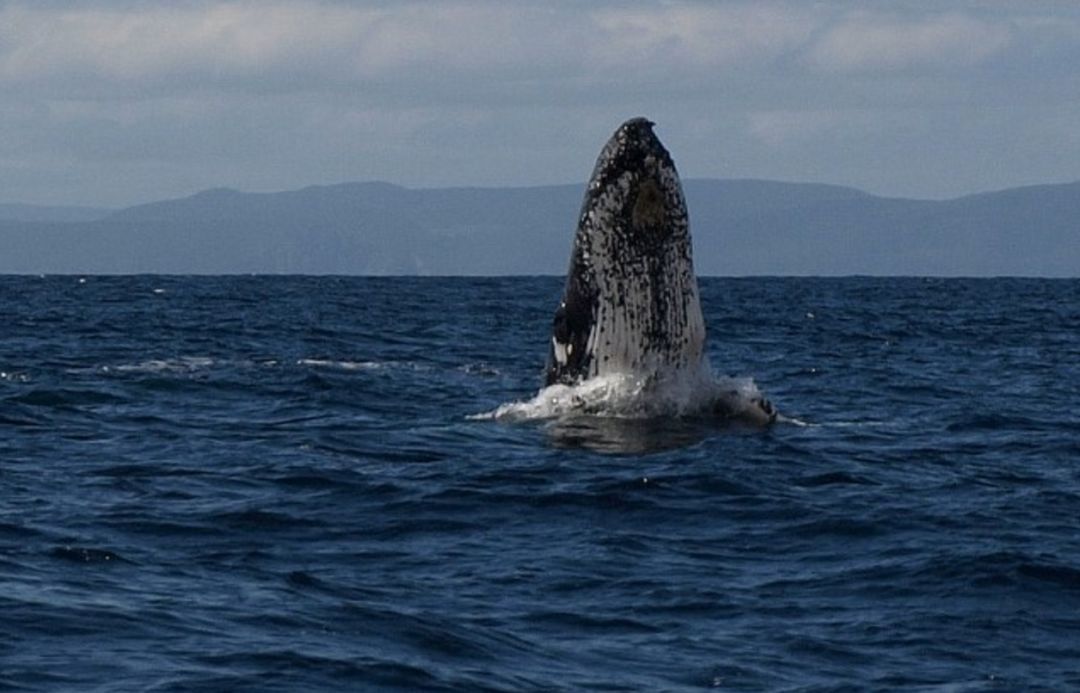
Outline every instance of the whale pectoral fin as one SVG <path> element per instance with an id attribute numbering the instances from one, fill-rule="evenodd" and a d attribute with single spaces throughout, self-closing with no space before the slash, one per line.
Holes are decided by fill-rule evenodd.
<path id="1" fill-rule="evenodd" d="M 589 356 L 585 348 L 591 323 L 576 303 L 570 305 L 564 300 L 554 314 L 552 328 L 551 348 L 549 354 L 545 384 L 550 385 L 556 383 L 572 384 L 585 376 L 589 365 Z"/>
<path id="2" fill-rule="evenodd" d="M 557 382 L 568 383 L 573 381 L 577 375 L 571 366 L 571 359 L 573 355 L 573 334 L 565 302 L 563 302 L 556 311 L 553 319 L 551 343 L 546 379 L 546 384 L 550 385 Z"/>
<path id="3" fill-rule="evenodd" d="M 572 350 L 569 345 L 560 342 L 554 338 L 552 340 L 552 355 L 557 366 L 558 367 L 565 367 L 568 362 L 568 352 Z"/>
<path id="4" fill-rule="evenodd" d="M 564 368 L 568 365 L 569 357 L 573 352 L 570 331 L 566 315 L 565 303 L 556 311 L 553 321 L 552 346 L 552 354 L 554 365 L 560 368 Z"/>

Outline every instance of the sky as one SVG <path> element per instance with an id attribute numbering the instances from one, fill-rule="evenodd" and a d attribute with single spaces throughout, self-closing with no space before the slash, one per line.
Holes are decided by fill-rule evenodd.
<path id="1" fill-rule="evenodd" d="M 0 202 L 124 206 L 221 186 L 266 192 L 347 181 L 383 180 L 412 187 L 533 185 L 584 182 L 604 141 L 621 121 L 640 114 L 651 118 L 684 177 L 755 178 L 845 184 L 883 195 L 937 199 L 1022 185 L 1080 180 L 1080 2 L 1057 0 L 646 2 L 599 0 L 440 0 L 381 2 L 290 0 L 173 2 L 0 0 Z"/>

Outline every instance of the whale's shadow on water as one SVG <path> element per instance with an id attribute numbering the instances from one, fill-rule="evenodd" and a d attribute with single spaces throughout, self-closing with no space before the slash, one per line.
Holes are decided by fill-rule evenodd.
<path id="1" fill-rule="evenodd" d="M 722 422 L 706 417 L 662 417 L 646 419 L 599 416 L 575 415 L 549 420 L 544 423 L 544 431 L 551 445 L 564 449 L 578 449 L 608 454 L 642 454 L 669 451 L 694 446 L 714 436 L 719 432 L 760 432 L 760 429 L 734 420 Z"/>

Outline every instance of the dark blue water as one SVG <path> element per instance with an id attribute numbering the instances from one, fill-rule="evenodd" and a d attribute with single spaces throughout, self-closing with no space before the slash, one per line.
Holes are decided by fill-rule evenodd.
<path id="1" fill-rule="evenodd" d="M 0 278 L 0 689 L 21 691 L 580 690 L 1066 690 L 1080 683 L 1080 281 L 861 279 L 705 279 L 702 288 L 714 367 L 753 378 L 781 411 L 810 425 L 782 424 L 763 432 L 670 421 L 508 422 L 469 418 L 537 392 L 559 279 L 112 278 Z"/>

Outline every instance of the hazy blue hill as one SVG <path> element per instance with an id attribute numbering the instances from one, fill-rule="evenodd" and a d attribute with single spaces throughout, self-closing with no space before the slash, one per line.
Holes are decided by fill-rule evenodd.
<path id="1" fill-rule="evenodd" d="M 704 218 L 727 216 L 758 215 L 762 213 L 856 200 L 877 199 L 868 193 L 852 188 L 824 184 L 796 183 L 749 179 L 721 180 L 709 179 L 689 179 L 684 182 L 684 192 L 688 201 L 693 200 L 690 210 L 692 215 L 700 215 Z"/>
<path id="2" fill-rule="evenodd" d="M 313 187 L 278 193 L 248 193 L 225 189 L 211 189 L 186 198 L 139 205 L 117 212 L 90 230 L 117 254 L 97 259 L 101 272 L 219 273 L 335 273 L 406 274 L 419 272 L 417 249 L 422 248 L 422 229 L 401 199 L 408 190 L 385 183 L 360 183 Z"/>
<path id="3" fill-rule="evenodd" d="M 942 211 L 926 228 L 926 233 L 936 233 L 939 237 L 947 235 L 966 241 L 968 252 L 965 258 L 968 268 L 987 268 L 987 273 L 1048 274 L 1064 276 L 1080 276 L 1080 182 L 1067 184 L 1031 186 L 965 197 L 942 203 Z"/>
<path id="4" fill-rule="evenodd" d="M 883 198 L 839 188 L 831 199 L 825 195 L 788 204 L 777 194 L 777 202 L 746 206 L 708 204 L 691 185 L 686 187 L 695 235 L 696 261 L 700 272 L 707 274 L 853 274 L 994 276 L 998 275 L 1079 276 L 1080 268 L 1080 183 L 1013 189 L 942 201 Z"/>
<path id="5" fill-rule="evenodd" d="M 347 183 L 274 193 L 250 193 L 215 188 L 184 198 L 140 205 L 83 220 L 44 216 L 37 219 L 0 217 L 0 273 L 234 273 L 449 274 L 561 274 L 565 271 L 582 196 L 582 185 L 505 188 L 410 189 L 385 183 Z M 884 198 L 841 186 L 766 181 L 762 180 L 685 180 L 698 271 L 703 274 L 844 275 L 1080 275 L 1080 183 L 1026 187 L 942 201 Z"/>
<path id="6" fill-rule="evenodd" d="M 410 200 L 414 213 L 422 219 L 431 246 L 426 269 L 433 274 L 462 274 L 458 268 L 467 266 L 466 274 L 561 274 L 566 270 L 581 203 L 582 185 L 564 185 L 527 188 L 464 188 L 416 190 Z"/>
<path id="7" fill-rule="evenodd" d="M 345 215 L 358 215 L 373 210 L 399 206 L 410 190 L 387 183 L 346 183 L 332 186 L 312 186 L 298 190 L 272 193 L 252 193 L 223 188 L 209 189 L 185 198 L 152 202 L 120 210 L 110 215 L 109 220 L 126 222 L 199 221 L 233 220 L 248 223 L 286 218 L 307 223 L 312 217 L 333 218 Z"/>
<path id="8" fill-rule="evenodd" d="M 222 272 L 221 265 L 232 262 L 236 272 L 356 273 L 373 274 L 519 274 L 556 273 L 565 270 L 581 195 L 581 185 L 494 189 L 485 188 L 409 189 L 384 183 L 351 183 L 276 193 L 248 193 L 216 188 L 185 198 L 140 205 L 114 213 L 104 225 L 116 228 L 109 245 L 120 243 L 140 244 L 143 236 L 169 239 L 151 261 L 155 271 L 174 271 L 178 264 L 190 264 L 195 272 Z M 198 257 L 217 246 L 213 259 Z"/>

